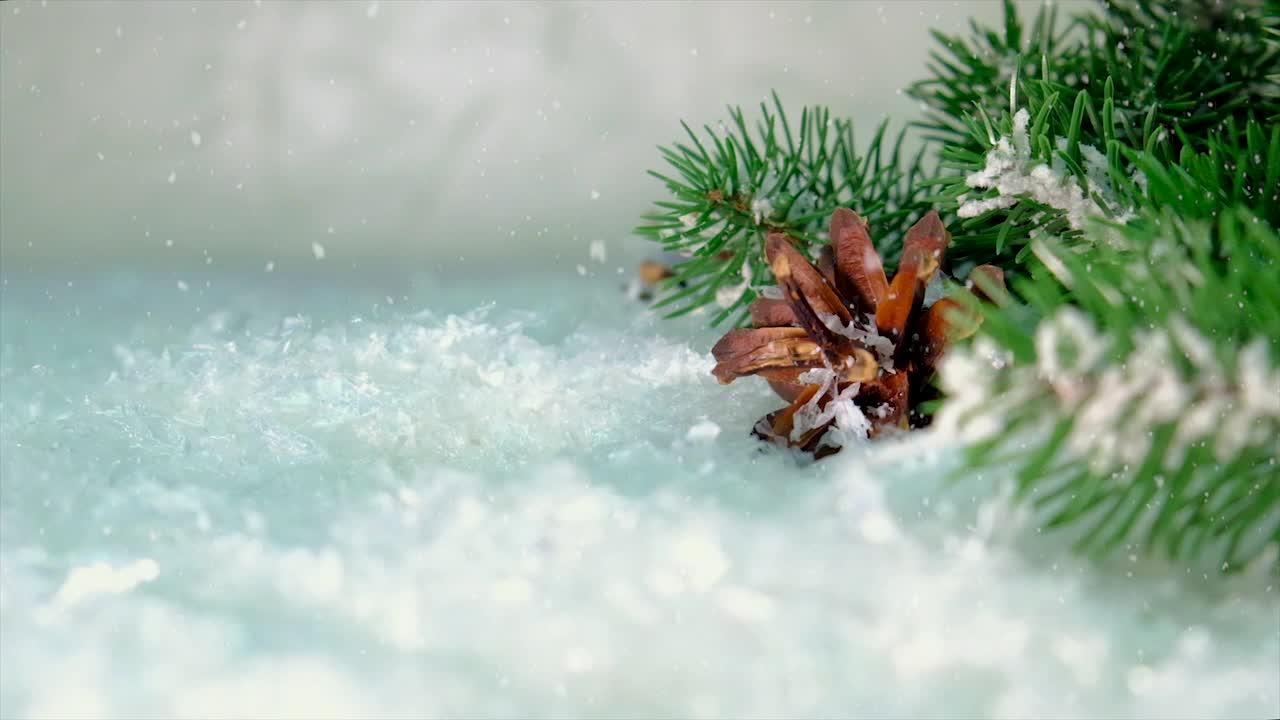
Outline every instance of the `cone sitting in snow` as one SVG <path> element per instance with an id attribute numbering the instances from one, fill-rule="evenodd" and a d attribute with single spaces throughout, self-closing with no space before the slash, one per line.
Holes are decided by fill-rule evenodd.
<path id="1" fill-rule="evenodd" d="M 758 298 L 749 306 L 753 328 L 730 330 L 712 349 L 717 364 L 712 373 L 724 384 L 746 375 L 761 375 L 789 405 L 761 419 L 754 433 L 773 442 L 814 453 L 819 458 L 837 451 L 848 440 L 878 435 L 885 429 L 924 425 L 928 420 L 916 412 L 920 403 L 934 396 L 928 382 L 947 343 L 974 333 L 978 319 L 958 301 L 944 298 L 924 308 L 926 288 L 938 272 L 950 237 L 936 212 L 930 212 L 907 232 L 897 275 L 889 282 L 863 219 L 848 208 L 838 208 L 831 218 L 830 241 L 815 268 L 783 233 L 768 235 L 765 251 L 780 292 Z M 980 298 L 991 299 L 985 291 L 1003 290 L 1003 273 L 998 267 L 983 265 L 972 270 L 968 285 Z"/>

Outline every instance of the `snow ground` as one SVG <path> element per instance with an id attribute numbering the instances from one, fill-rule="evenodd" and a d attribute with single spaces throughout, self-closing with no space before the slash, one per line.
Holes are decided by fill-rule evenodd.
<path id="1" fill-rule="evenodd" d="M 1212 717 L 1277 715 L 1277 593 L 1273 577 L 1220 579 L 1139 561 L 1093 564 L 1071 556 L 998 499 L 997 478 L 947 479 L 956 449 L 937 431 L 854 449 L 814 466 L 756 446 L 746 429 L 777 402 L 760 383 L 715 384 L 706 349 L 715 335 L 696 318 L 671 323 L 621 301 L 617 274 L 600 265 L 596 274 L 528 277 L 492 286 L 414 278 L 390 305 L 379 287 L 346 293 L 284 275 L 271 293 L 213 273 L 186 279 L 187 291 L 148 275 L 88 276 L 50 297 L 42 279 L 4 277 L 0 323 L 0 715 L 7 717 L 888 717 Z"/>

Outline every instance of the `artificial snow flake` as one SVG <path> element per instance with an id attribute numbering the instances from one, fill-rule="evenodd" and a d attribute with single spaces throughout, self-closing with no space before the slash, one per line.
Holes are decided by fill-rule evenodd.
<path id="1" fill-rule="evenodd" d="M 606 262 L 607 256 L 605 243 L 601 240 L 593 240 L 589 246 L 589 255 L 592 260 L 602 263 Z"/>

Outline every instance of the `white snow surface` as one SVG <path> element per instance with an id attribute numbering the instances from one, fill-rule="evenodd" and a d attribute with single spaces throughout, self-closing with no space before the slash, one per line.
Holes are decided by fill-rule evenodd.
<path id="1" fill-rule="evenodd" d="M 1000 477 L 944 478 L 956 462 L 954 437 L 940 431 L 850 447 L 814 465 L 749 438 L 755 419 L 782 404 L 759 382 L 715 383 L 707 349 L 716 337 L 699 316 L 671 322 L 622 299 L 619 286 L 566 271 L 554 277 L 488 284 L 477 278 L 346 291 L 275 272 L 281 288 L 264 292 L 210 270 L 180 293 L 150 275 L 61 277 L 57 293 L 50 278 L 0 277 L 0 715 L 7 718 L 142 717 L 1205 717 L 1278 715 L 1277 591 L 1272 577 L 1222 578 L 1137 558 L 1094 564 L 1073 556 L 1002 499 Z"/>

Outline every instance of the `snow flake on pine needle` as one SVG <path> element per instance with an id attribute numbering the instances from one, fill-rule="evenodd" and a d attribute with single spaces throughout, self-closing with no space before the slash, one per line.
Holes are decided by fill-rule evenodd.
<path id="1" fill-rule="evenodd" d="M 1015 113 L 1012 135 L 999 138 L 988 152 L 984 169 L 966 176 L 966 185 L 979 190 L 996 190 L 996 195 L 970 199 L 963 196 L 957 214 L 962 218 L 976 217 L 994 210 L 1013 207 L 1021 199 L 1028 199 L 1062 211 L 1072 229 L 1081 230 L 1087 217 L 1099 215 L 1125 219 L 1130 213 L 1119 208 L 1108 175 L 1106 156 L 1092 146 L 1081 144 L 1079 148 L 1085 171 L 1084 185 L 1077 177 L 1068 173 L 1062 160 L 1055 157 L 1052 165 L 1036 161 L 1032 154 L 1028 128 L 1030 121 L 1030 112 L 1024 108 Z M 1066 150 L 1068 140 L 1059 137 L 1057 144 L 1060 150 Z"/>

